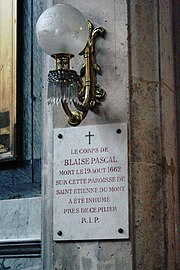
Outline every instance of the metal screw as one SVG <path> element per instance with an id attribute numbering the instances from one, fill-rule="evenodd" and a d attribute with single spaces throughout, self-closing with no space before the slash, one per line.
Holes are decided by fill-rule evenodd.
<path id="1" fill-rule="evenodd" d="M 121 129 L 117 129 L 116 132 L 118 134 L 122 133 L 121 132 Z"/>
<path id="2" fill-rule="evenodd" d="M 121 235 L 124 231 L 122 228 L 119 228 L 118 231 Z"/>
<path id="3" fill-rule="evenodd" d="M 59 139 L 62 139 L 63 137 L 62 133 L 61 135 L 60 133 L 58 136 Z"/>
<path id="4" fill-rule="evenodd" d="M 62 231 L 58 231 L 57 234 L 60 236 L 62 236 L 63 232 L 62 234 Z"/>

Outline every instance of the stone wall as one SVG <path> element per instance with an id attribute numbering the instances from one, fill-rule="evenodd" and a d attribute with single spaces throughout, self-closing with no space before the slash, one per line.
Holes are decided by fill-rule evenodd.
<path id="1" fill-rule="evenodd" d="M 46 97 L 48 70 L 54 66 L 54 60 L 43 54 L 43 128 L 43 156 L 42 173 L 43 177 L 42 192 L 43 203 L 42 210 L 42 243 L 43 269 L 93 270 L 98 269 L 125 270 L 180 269 L 179 249 L 179 193 L 177 159 L 176 103 L 179 99 L 178 58 L 179 51 L 178 47 L 179 39 L 175 40 L 175 53 L 176 57 L 174 63 L 172 12 L 174 16 L 174 35 L 179 32 L 177 22 L 179 6 L 177 2 L 166 1 L 114 0 L 87 1 L 79 0 L 54 1 L 49 0 L 30 4 L 25 1 L 22 7 L 24 14 L 22 21 L 25 32 L 22 43 L 23 53 L 22 65 L 23 69 L 21 98 L 19 102 L 24 102 L 19 111 L 23 116 L 23 124 L 18 126 L 22 133 L 21 157 L 22 163 L 8 164 L 3 164 L 0 177 L 1 183 L 1 199 L 38 196 L 40 191 L 40 150 L 41 118 L 38 114 L 41 110 L 41 53 L 37 46 L 34 30 L 36 20 L 41 9 L 45 9 L 53 4 L 64 2 L 72 4 L 83 12 L 85 16 L 93 22 L 95 26 L 102 25 L 106 30 L 105 39 L 98 39 L 97 44 L 97 63 L 102 67 L 102 76 L 98 76 L 98 81 L 107 94 L 106 98 L 96 112 L 89 112 L 87 117 L 82 124 L 86 126 L 122 122 L 127 122 L 129 129 L 129 210 L 130 240 L 100 241 L 53 242 L 52 231 L 53 233 L 52 213 L 53 198 L 52 179 L 53 157 L 53 128 L 68 127 L 66 117 L 61 108 L 47 106 Z M 1 253 L 0 267 L 6 270 L 10 267 L 14 269 L 41 269 L 40 258 L 34 258 L 40 256 L 40 199 L 32 198 L 32 203 L 28 207 L 29 199 L 11 201 L 7 200 L 1 202 L 2 213 Z M 17 252 L 24 246 L 21 242 L 25 240 L 31 245 L 34 240 L 30 237 L 33 230 L 38 234 L 38 243 L 33 249 L 33 259 L 15 259 L 15 253 L 9 259 L 1 254 L 10 243 L 20 241 L 13 252 Z M 84 62 L 80 56 L 72 61 L 72 65 L 79 70 Z M 35 221 L 34 227 L 30 229 L 23 222 L 27 219 L 28 224 Z M 31 248 L 22 251 L 23 257 L 26 252 L 32 253 Z M 33 212 L 39 217 L 34 220 Z M 174 66 L 176 78 L 174 82 Z M 37 246 L 39 253 L 35 255 Z"/>
<path id="2" fill-rule="evenodd" d="M 122 122 L 127 122 L 129 127 L 129 200 L 130 222 L 130 239 L 126 241 L 61 242 L 53 242 L 52 233 L 53 228 L 52 221 L 52 160 L 53 128 L 68 127 L 66 117 L 63 113 L 61 108 L 51 108 L 46 106 L 46 92 L 44 96 L 44 112 L 43 173 L 43 259 L 44 269 L 92 270 L 99 269 L 124 270 L 178 269 L 177 259 L 175 251 L 177 235 L 177 224 L 176 211 L 178 203 L 176 132 L 173 49 L 172 36 L 172 10 L 171 1 L 141 1 L 107 0 L 95 1 L 71 0 L 63 1 L 57 0 L 54 4 L 63 2 L 72 4 L 79 9 L 96 25 L 102 25 L 107 31 L 105 40 L 100 39 L 97 43 L 97 62 L 101 66 L 103 73 L 98 80 L 107 93 L 106 100 L 102 103 L 97 114 L 90 112 L 82 125 L 89 125 Z M 54 65 L 53 60 L 44 55 L 44 89 L 47 88 L 46 78 L 49 68 Z M 78 70 L 83 64 L 79 58 L 72 63 Z M 48 1 L 46 6 L 52 6 L 52 2 Z"/>

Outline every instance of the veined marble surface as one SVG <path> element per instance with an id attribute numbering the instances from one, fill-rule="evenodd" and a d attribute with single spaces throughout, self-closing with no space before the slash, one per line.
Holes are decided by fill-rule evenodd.
<path id="1" fill-rule="evenodd" d="M 41 198 L 37 197 L 35 198 L 28 198 L 8 200 L 1 200 L 0 203 L 1 214 L 0 215 L 0 242 L 12 241 L 33 240 L 41 240 Z"/>
<path id="2" fill-rule="evenodd" d="M 0 269 L 3 270 L 42 270 L 41 259 L 42 258 L 18 258 L 16 259 L 0 259 Z"/>

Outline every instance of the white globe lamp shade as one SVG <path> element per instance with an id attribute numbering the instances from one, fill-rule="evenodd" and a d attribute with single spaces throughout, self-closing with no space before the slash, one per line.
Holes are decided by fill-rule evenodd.
<path id="1" fill-rule="evenodd" d="M 43 51 L 50 55 L 64 54 L 68 54 L 75 55 L 79 53 L 83 50 L 86 45 L 88 38 L 88 24 L 83 14 L 79 10 L 68 4 L 58 4 L 47 9 L 42 13 L 37 22 L 36 29 L 36 33 L 38 42 Z"/>

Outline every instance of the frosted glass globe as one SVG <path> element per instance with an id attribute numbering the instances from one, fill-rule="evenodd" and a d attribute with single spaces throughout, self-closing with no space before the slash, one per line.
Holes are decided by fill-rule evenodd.
<path id="1" fill-rule="evenodd" d="M 47 9 L 42 13 L 37 22 L 36 29 L 36 33 L 39 44 L 43 51 L 50 55 L 58 54 L 62 53 L 67 54 L 71 54 L 75 55 L 82 51 L 87 43 L 88 37 L 88 25 L 86 20 L 83 15 L 79 10 L 68 4 L 58 4 Z"/>

